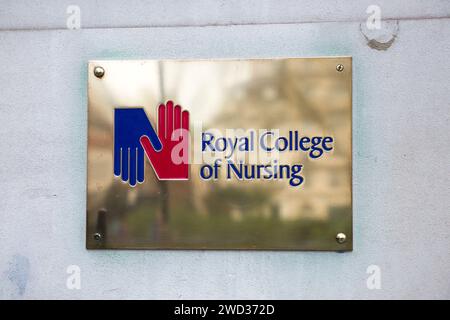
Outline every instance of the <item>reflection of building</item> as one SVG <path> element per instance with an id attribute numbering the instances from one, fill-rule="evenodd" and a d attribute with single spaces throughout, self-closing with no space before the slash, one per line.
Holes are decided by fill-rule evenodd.
<path id="1" fill-rule="evenodd" d="M 252 62 L 247 83 L 241 82 L 230 88 L 220 107 L 222 111 L 208 126 L 224 130 L 228 128 L 259 129 L 279 129 L 282 134 L 294 129 L 307 136 L 333 135 L 335 141 L 333 154 L 316 160 L 309 160 L 303 153 L 291 152 L 280 153 L 280 163 L 300 163 L 304 165 L 303 172 L 306 179 L 300 192 L 296 187 L 287 187 L 286 181 L 267 182 L 263 181 L 248 183 L 221 180 L 217 182 L 222 188 L 233 187 L 245 192 L 258 185 L 270 200 L 266 204 L 266 209 L 261 210 L 262 213 L 276 207 L 281 218 L 289 219 L 304 216 L 315 218 L 327 218 L 331 208 L 350 208 L 351 182 L 351 147 L 350 143 L 351 133 L 351 113 L 350 109 L 351 97 L 348 90 L 342 93 L 344 89 L 336 75 L 335 70 L 325 70 L 323 64 L 312 61 L 288 60 L 281 60 L 271 64 Z M 203 199 L 212 190 L 203 188 Z M 233 216 L 238 211 L 234 207 Z"/>

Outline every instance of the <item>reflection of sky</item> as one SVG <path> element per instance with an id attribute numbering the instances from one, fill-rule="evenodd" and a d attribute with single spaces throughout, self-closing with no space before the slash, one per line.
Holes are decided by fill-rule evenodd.
<path id="1" fill-rule="evenodd" d="M 211 119 L 218 115 L 222 110 L 216 107 L 221 105 L 229 92 L 227 89 L 248 81 L 252 75 L 252 69 L 250 64 L 240 64 L 235 61 L 224 61 L 219 64 L 213 61 L 191 61 L 187 64 L 180 61 L 164 61 L 162 65 L 162 71 L 165 100 L 172 99 L 175 103 L 180 104 L 183 108 L 191 111 L 191 121 L 196 122 Z M 147 61 L 102 61 L 97 63 L 106 69 L 105 75 L 101 80 L 93 79 L 96 88 L 95 93 L 91 97 L 91 103 L 95 106 L 99 106 L 98 111 L 112 123 L 112 115 L 108 106 L 134 107 L 143 106 L 151 117 L 155 118 L 155 111 L 159 102 L 161 102 L 161 92 L 158 61 L 149 60 Z"/>
<path id="2" fill-rule="evenodd" d="M 154 118 L 154 111 L 160 99 L 160 89 L 159 82 L 158 65 L 156 61 L 151 61 L 141 62 L 135 61 L 131 62 L 127 61 L 102 61 L 98 63 L 105 69 L 105 76 L 100 80 L 93 78 L 92 81 L 96 89 L 90 98 L 90 102 L 97 110 L 100 113 L 112 123 L 113 119 L 112 117 L 111 106 L 118 107 L 136 107 L 141 106 L 145 107 L 148 113 Z"/>
<path id="3" fill-rule="evenodd" d="M 251 65 L 247 64 L 238 64 L 234 61 L 224 61 L 220 63 L 216 61 L 191 61 L 187 64 L 180 61 L 175 61 L 164 64 L 164 80 L 166 96 L 171 97 L 176 97 L 178 103 L 191 111 L 191 121 L 201 121 L 207 119 L 211 119 L 218 115 L 222 110 L 216 107 L 221 105 L 229 92 L 228 88 L 237 84 L 235 83 L 246 82 L 251 76 Z"/>

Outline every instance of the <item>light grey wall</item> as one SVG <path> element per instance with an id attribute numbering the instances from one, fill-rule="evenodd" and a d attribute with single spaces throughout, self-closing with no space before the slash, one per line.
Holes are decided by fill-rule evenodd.
<path id="1" fill-rule="evenodd" d="M 265 298 L 269 299 L 338 298 L 450 298 L 450 1 L 378 1 L 383 18 L 390 20 L 378 32 L 365 29 L 366 9 L 373 1 L 276 1 L 126 1 L 34 1 L 0 1 L 0 298 L 194 298 Z M 85 210 L 87 105 L 86 96 L 86 62 L 91 59 L 186 58 L 234 58 L 323 56 L 352 55 L 354 64 L 353 123 L 354 251 L 350 253 L 169 251 L 86 251 L 85 246 Z M 66 30 L 66 9 L 68 4 L 78 4 L 81 10 L 81 30 Z M 81 269 L 81 290 L 66 289 L 66 267 L 77 264 Z M 381 268 L 382 290 L 368 290 L 366 267 L 374 264 Z"/>

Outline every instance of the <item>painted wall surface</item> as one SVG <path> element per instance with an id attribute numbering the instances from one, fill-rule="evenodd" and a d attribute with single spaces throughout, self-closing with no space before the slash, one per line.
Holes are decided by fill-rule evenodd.
<path id="1" fill-rule="evenodd" d="M 366 28 L 367 8 L 372 1 L 212 1 L 130 1 L 26 1 L 0 0 L 0 299 L 67 298 L 207 299 L 222 298 L 294 299 L 335 298 L 450 298 L 450 1 L 378 1 L 384 23 L 381 30 L 371 31 Z M 348 55 L 353 56 L 353 143 L 354 251 L 349 253 L 279 252 L 179 251 L 86 251 L 85 246 L 85 212 L 87 113 L 87 61 L 91 59 L 218 58 L 247 58 L 325 56 Z M 67 30 L 67 5 L 78 5 L 81 11 L 81 30 Z M 71 289 L 66 286 L 69 265 L 78 265 L 81 271 L 81 289 Z M 379 266 L 381 273 L 381 289 L 369 289 L 367 268 L 372 265 Z"/>

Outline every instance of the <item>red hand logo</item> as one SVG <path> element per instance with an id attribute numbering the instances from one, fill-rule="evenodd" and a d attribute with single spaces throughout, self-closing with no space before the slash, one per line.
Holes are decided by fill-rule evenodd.
<path id="1" fill-rule="evenodd" d="M 173 101 L 169 101 L 165 104 L 161 104 L 158 109 L 158 136 L 162 145 L 162 150 L 156 151 L 153 147 L 148 136 L 143 135 L 139 140 L 147 156 L 153 167 L 156 174 L 160 180 L 184 180 L 188 179 L 189 173 L 189 166 L 188 162 L 189 156 L 189 111 L 182 111 L 180 105 L 173 106 Z"/>

